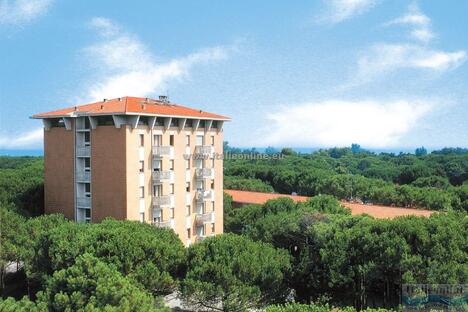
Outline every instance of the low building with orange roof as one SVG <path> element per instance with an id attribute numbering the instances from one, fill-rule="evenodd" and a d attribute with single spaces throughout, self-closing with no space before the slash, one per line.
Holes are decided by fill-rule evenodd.
<path id="1" fill-rule="evenodd" d="M 376 218 L 383 219 L 394 218 L 394 217 L 411 215 L 428 217 L 435 211 L 420 209 L 416 209 L 397 207 L 391 207 L 378 205 L 374 205 L 355 203 L 345 201 L 341 201 L 341 204 L 351 210 L 352 215 L 366 214 Z M 289 198 L 296 202 L 302 202 L 307 201 L 310 197 L 295 195 L 256 192 L 233 190 L 225 190 L 226 193 L 233 197 L 233 205 L 237 207 L 249 204 L 265 204 L 269 199 L 285 198 Z"/>

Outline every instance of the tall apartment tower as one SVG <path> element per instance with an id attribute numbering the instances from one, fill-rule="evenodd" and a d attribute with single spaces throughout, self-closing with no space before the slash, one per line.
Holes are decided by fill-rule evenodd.
<path id="1" fill-rule="evenodd" d="M 98 222 L 107 217 L 123 220 L 135 220 L 151 223 L 156 226 L 172 228 L 186 245 L 223 232 L 223 161 L 221 156 L 223 149 L 223 122 L 231 120 L 227 117 L 170 103 L 166 97 L 162 96 L 157 100 L 145 98 L 125 97 L 38 114 L 31 117 L 41 119 L 44 125 L 45 213 L 63 213 L 67 218 L 80 222 Z"/>

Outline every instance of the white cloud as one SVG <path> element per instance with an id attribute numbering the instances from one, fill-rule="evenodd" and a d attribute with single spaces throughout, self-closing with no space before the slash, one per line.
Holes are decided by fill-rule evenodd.
<path id="1" fill-rule="evenodd" d="M 411 27 L 410 36 L 413 38 L 424 43 L 426 43 L 436 37 L 431 28 L 431 19 L 420 11 L 419 7 L 415 5 L 411 5 L 408 9 L 408 12 L 404 15 L 389 22 L 384 25 L 388 26 L 393 25 L 405 25 Z"/>
<path id="2" fill-rule="evenodd" d="M 91 22 L 91 26 L 95 28 L 105 40 L 84 50 L 91 64 L 98 68 L 101 74 L 98 80 L 93 82 L 87 93 L 89 100 L 100 100 L 104 98 L 113 98 L 127 95 L 146 96 L 163 91 L 169 81 L 186 77 L 193 66 L 200 63 L 207 63 L 227 58 L 230 48 L 221 46 L 203 49 L 183 57 L 161 62 L 156 61 L 155 57 L 139 39 L 123 31 L 109 19 L 101 18 L 94 18 Z"/>
<path id="3" fill-rule="evenodd" d="M 424 46 L 409 44 L 395 44 L 379 43 L 373 45 L 361 55 L 358 61 L 357 75 L 353 75 L 356 83 L 360 83 L 370 81 L 383 74 L 392 72 L 399 69 L 425 69 L 439 72 L 457 68 L 466 61 L 467 56 L 465 51 L 458 51 L 450 52 L 438 50 L 433 50 Z"/>
<path id="4" fill-rule="evenodd" d="M 415 127 L 418 121 L 432 109 L 433 105 L 428 101 L 412 101 L 402 100 L 390 102 L 368 101 L 348 101 L 330 100 L 325 102 L 309 103 L 282 107 L 277 112 L 267 115 L 270 122 L 267 129 L 262 129 L 259 137 L 263 138 L 261 142 L 251 142 L 259 146 L 264 146 L 268 145 L 277 146 L 347 146 L 353 143 L 358 143 L 364 146 L 377 148 L 395 146 L 402 143 L 402 137 Z"/>
<path id="5" fill-rule="evenodd" d="M 36 148 L 42 148 L 43 136 L 43 128 L 39 128 L 33 130 L 15 135 L 0 135 L 0 148 L 5 149 L 13 149 Z"/>
<path id="6" fill-rule="evenodd" d="M 323 22 L 335 23 L 339 23 L 343 21 L 351 18 L 357 15 L 365 13 L 367 11 L 377 4 L 378 0 L 326 0 L 327 6 L 326 13 L 318 19 Z"/>
<path id="7" fill-rule="evenodd" d="M 52 3 L 52 0 L 0 0 L 0 24 L 21 25 L 32 21 L 37 18 L 46 13 Z"/>

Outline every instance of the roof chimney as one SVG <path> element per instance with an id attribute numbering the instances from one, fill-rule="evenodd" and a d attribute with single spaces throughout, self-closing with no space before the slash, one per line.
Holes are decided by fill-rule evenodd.
<path id="1" fill-rule="evenodd" d="M 106 102 L 108 100 L 105 98 L 104 97 L 103 102 Z"/>

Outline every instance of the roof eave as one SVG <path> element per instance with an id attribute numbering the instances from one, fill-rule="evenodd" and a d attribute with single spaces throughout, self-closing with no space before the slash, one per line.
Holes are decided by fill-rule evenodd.
<path id="1" fill-rule="evenodd" d="M 41 116 L 41 114 L 32 115 L 30 118 L 33 119 L 38 119 L 61 118 L 74 118 L 84 116 L 94 116 L 117 115 L 136 115 L 149 116 L 164 117 L 185 118 L 205 120 L 227 121 L 231 121 L 233 119 L 226 117 L 221 118 L 217 117 L 206 117 L 194 116 L 172 115 L 155 114 L 147 113 L 142 113 L 126 112 L 118 113 L 120 112 L 110 113 L 86 113 L 84 112 L 76 114 L 74 112 L 68 114 Z"/>

